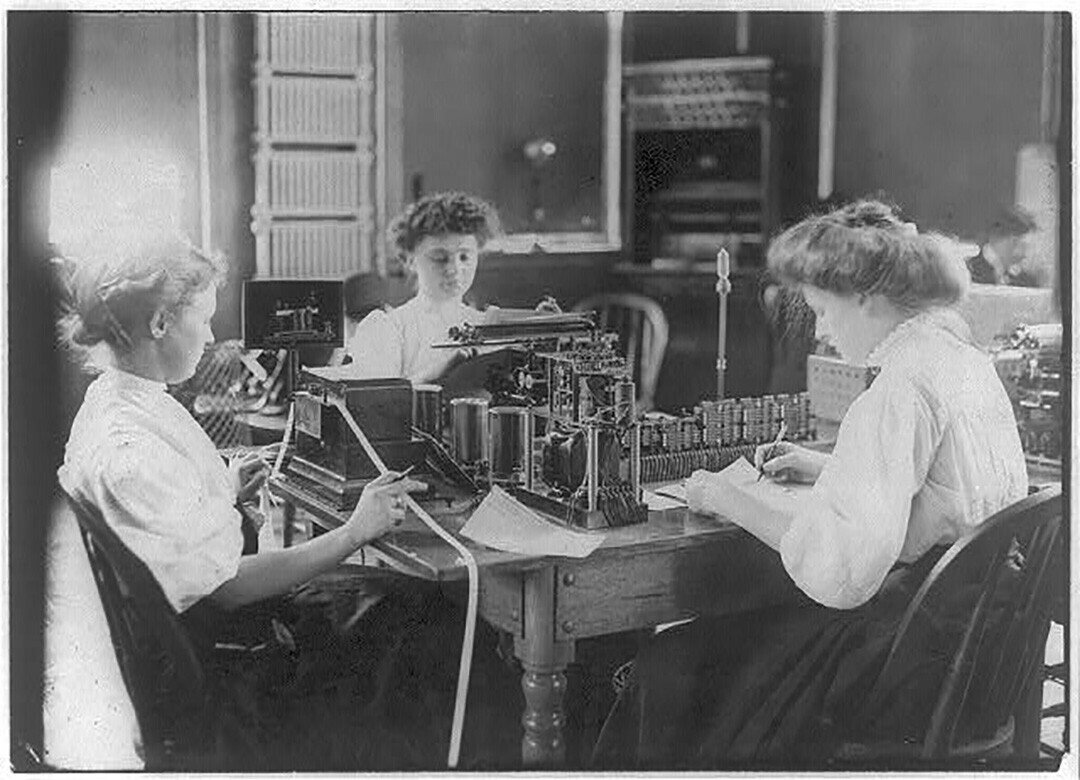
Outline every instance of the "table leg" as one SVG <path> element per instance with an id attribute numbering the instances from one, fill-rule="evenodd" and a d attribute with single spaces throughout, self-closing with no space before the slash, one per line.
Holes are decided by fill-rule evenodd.
<path id="1" fill-rule="evenodd" d="M 294 526 L 295 522 L 296 510 L 295 505 L 290 501 L 285 501 L 283 507 L 283 547 L 288 548 L 294 544 L 294 535 L 295 531 Z"/>
<path id="2" fill-rule="evenodd" d="M 538 570 L 524 572 L 524 599 L 523 636 L 515 637 L 515 653 L 523 665 L 522 687 L 525 699 L 525 708 L 521 721 L 524 728 L 522 743 L 523 768 L 556 767 L 565 764 L 566 749 L 563 731 L 565 721 L 563 706 L 566 683 L 565 669 L 573 658 L 574 642 L 555 640 L 555 571 L 552 566 Z"/>

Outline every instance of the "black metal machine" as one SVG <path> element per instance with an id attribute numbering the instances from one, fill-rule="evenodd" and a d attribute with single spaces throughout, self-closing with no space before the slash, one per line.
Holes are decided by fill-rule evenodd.
<path id="1" fill-rule="evenodd" d="M 518 311 L 491 323 L 451 329 L 449 347 L 503 348 L 506 358 L 501 370 L 489 372 L 487 387 L 491 396 L 488 466 L 490 476 L 503 483 L 518 499 L 574 525 L 586 528 L 614 527 L 647 521 L 647 507 L 641 500 L 639 423 L 634 409 L 635 388 L 626 359 L 617 352 L 617 335 L 600 331 L 591 313 L 551 314 Z M 518 436 L 522 426 L 530 433 L 519 478 L 506 480 L 505 473 L 518 471 L 504 466 L 498 454 L 518 449 L 507 440 Z M 526 407 L 531 420 L 520 425 L 506 407 Z"/>
<path id="2" fill-rule="evenodd" d="M 446 348 L 474 348 L 481 354 L 471 369 L 482 380 L 483 394 L 446 400 L 439 385 L 412 385 L 405 379 L 358 380 L 349 378 L 349 367 L 302 370 L 295 396 L 296 448 L 287 468 L 292 477 L 342 509 L 354 504 L 364 485 L 378 474 L 336 406 L 344 403 L 390 469 L 421 466 L 421 479 L 431 475 L 472 494 L 496 483 L 524 503 L 576 527 L 595 529 L 646 522 L 649 513 L 642 499 L 642 482 L 682 479 L 696 468 L 720 469 L 742 456 L 752 456 L 755 445 L 772 439 L 783 422 L 792 441 L 815 436 L 808 394 L 705 401 L 683 415 L 650 414 L 642 418 L 635 409 L 635 388 L 627 361 L 617 350 L 617 337 L 596 327 L 592 315 L 515 315 L 510 321 L 452 329 Z"/>
<path id="3" fill-rule="evenodd" d="M 390 468 L 402 469 L 425 462 L 428 446 L 424 439 L 413 435 L 412 428 L 413 391 L 411 383 L 403 379 L 350 379 L 343 372 L 325 369 L 303 369 L 300 374 L 294 400 L 296 438 L 295 451 L 287 466 L 289 473 L 301 479 L 315 492 L 338 507 L 352 506 L 368 481 L 378 476 L 378 471 L 361 447 L 334 402 L 343 402 L 370 439 L 378 453 Z"/>

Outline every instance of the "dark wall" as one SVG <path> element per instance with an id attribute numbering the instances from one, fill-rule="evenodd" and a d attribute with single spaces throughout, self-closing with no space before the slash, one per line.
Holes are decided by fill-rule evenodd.
<path id="1" fill-rule="evenodd" d="M 470 297 L 479 305 L 496 304 L 505 307 L 533 307 L 544 295 L 552 295 L 565 310 L 585 297 L 611 287 L 610 268 L 618 258 L 617 253 L 577 253 L 573 254 L 540 253 L 531 255 L 489 255 L 481 261 Z"/>
<path id="2" fill-rule="evenodd" d="M 603 80 L 606 58 L 606 22 L 602 13 L 421 13 L 399 15 L 398 26 L 401 49 L 403 121 L 402 161 L 403 190 L 410 199 L 416 176 L 424 193 L 453 189 L 467 191 L 495 202 L 509 231 L 587 231 L 600 230 Z M 522 151 L 527 141 L 543 137 L 556 143 L 555 157 L 539 171 L 538 192 L 533 191 L 533 170 Z M 537 195 L 546 213 L 541 223 L 530 221 Z"/>
<path id="3" fill-rule="evenodd" d="M 839 20 L 839 81 L 835 184 L 838 191 L 850 196 L 885 190 L 916 222 L 968 237 L 976 237 L 990 221 L 997 203 L 1013 203 L 1017 153 L 1023 144 L 1039 141 L 1043 19 L 1042 13 L 844 13 Z"/>
<path id="4" fill-rule="evenodd" d="M 8 134 L 8 263 L 7 267 L 8 361 L 8 524 L 10 692 L 10 753 L 7 766 L 16 771 L 40 771 L 37 761 L 43 754 L 42 697 L 46 536 L 61 456 L 62 434 L 56 412 L 60 401 L 60 368 L 54 345 L 54 289 L 50 275 L 45 215 L 48 208 L 49 163 L 63 119 L 63 93 L 67 77 L 71 29 L 66 14 L 15 12 L 7 14 Z"/>
<path id="5" fill-rule="evenodd" d="M 639 12 L 626 14 L 625 58 L 631 62 L 765 55 L 774 61 L 774 128 L 779 159 L 775 195 L 779 222 L 788 223 L 816 206 L 822 13 L 750 13 L 748 50 L 741 56 L 736 47 L 736 12 L 701 12 L 669 13 Z M 664 273 L 628 273 L 615 276 L 612 285 L 646 294 L 661 303 L 669 320 L 670 338 L 656 397 L 657 407 L 668 410 L 691 407 L 703 398 L 715 397 L 718 302 L 710 277 Z M 779 349 L 760 304 L 760 280 L 753 274 L 736 279 L 728 299 L 726 395 L 741 396 L 801 389 L 799 372 L 788 370 L 787 363 L 799 364 L 806 356 Z"/>

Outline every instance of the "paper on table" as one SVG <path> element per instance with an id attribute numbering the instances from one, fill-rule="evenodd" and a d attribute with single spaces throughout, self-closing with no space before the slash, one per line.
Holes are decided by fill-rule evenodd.
<path id="1" fill-rule="evenodd" d="M 642 494 L 643 500 L 646 504 L 649 510 L 660 511 L 669 509 L 682 508 L 687 506 L 684 493 L 682 498 L 673 497 L 667 489 L 656 489 L 655 491 L 643 489 Z"/>
<path id="2" fill-rule="evenodd" d="M 684 483 L 672 483 L 674 484 L 664 485 L 654 488 L 653 492 L 662 496 L 668 497 L 680 502 L 684 505 L 687 503 L 687 495 Z"/>
<path id="3" fill-rule="evenodd" d="M 588 533 L 569 530 L 544 519 L 497 486 L 492 486 L 488 495 L 476 509 L 461 531 L 462 535 L 474 541 L 496 549 L 526 555 L 548 555 L 584 558 L 596 549 L 604 540 L 603 534 L 595 532 Z"/>
<path id="4" fill-rule="evenodd" d="M 713 475 L 710 481 L 713 488 L 725 487 L 737 490 L 743 496 L 767 508 L 790 516 L 794 514 L 800 502 L 812 486 L 795 483 L 782 483 L 769 478 L 759 479 L 759 472 L 746 458 L 739 458 L 723 470 Z M 723 490 L 708 490 L 710 503 L 723 503 Z M 709 508 L 722 514 L 727 514 L 722 506 L 710 506 Z"/>

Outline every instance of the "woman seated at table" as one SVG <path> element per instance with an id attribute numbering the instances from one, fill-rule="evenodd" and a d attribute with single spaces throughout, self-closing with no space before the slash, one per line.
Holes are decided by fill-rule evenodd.
<path id="1" fill-rule="evenodd" d="M 415 383 L 434 382 L 475 351 L 434 346 L 450 342 L 449 329 L 456 326 L 489 323 L 499 317 L 499 308 L 493 306 L 481 311 L 465 303 L 463 298 L 471 289 L 485 244 L 501 231 L 496 208 L 479 198 L 458 191 L 427 196 L 411 204 L 393 220 L 388 231 L 390 242 L 408 272 L 415 275 L 418 289 L 416 296 L 404 304 L 388 311 L 379 309 L 372 312 L 359 323 L 348 345 L 348 354 L 353 360 L 352 372 L 359 378 L 405 377 Z M 547 297 L 537 307 L 537 311 L 558 312 L 559 306 Z"/>
<path id="2" fill-rule="evenodd" d="M 933 665 L 912 678 L 890 712 L 863 713 L 858 706 L 882 661 L 909 600 L 949 543 L 1028 492 L 1025 463 L 1009 399 L 989 359 L 973 344 L 955 307 L 970 284 L 965 265 L 945 251 L 942 237 L 924 234 L 879 201 L 861 201 L 793 225 L 769 245 L 768 269 L 785 284 L 799 289 L 816 316 L 817 336 L 835 346 L 847 361 L 880 368 L 872 385 L 849 407 L 831 456 L 784 442 L 770 461 L 759 447 L 756 461 L 768 477 L 814 483 L 795 516 L 758 512 L 729 517 L 776 550 L 794 586 L 790 605 L 725 619 L 704 619 L 656 634 L 639 654 L 629 684 L 611 712 L 593 757 L 600 766 L 704 768 L 752 761 L 809 767 L 827 757 L 840 739 L 872 733 L 895 741 L 921 737 L 944 668 Z M 687 482 L 690 509 L 708 512 L 717 485 L 713 474 L 698 471 Z"/>
<path id="3" fill-rule="evenodd" d="M 253 752 L 191 758 L 203 769 L 323 770 L 436 768 L 445 766 L 464 614 L 434 586 L 422 587 L 405 578 L 372 575 L 378 570 L 338 566 L 352 553 L 383 535 L 404 516 L 403 496 L 425 485 L 390 473 L 368 483 L 346 524 L 292 548 L 276 548 L 267 522 L 259 533 L 244 527 L 236 505 L 254 496 L 265 477 L 265 467 L 253 456 L 226 465 L 194 418 L 167 392 L 167 386 L 190 378 L 212 336 L 211 328 L 222 265 L 179 239 L 150 236 L 138 250 L 111 252 L 69 263 L 70 312 L 64 322 L 68 344 L 94 350 L 108 365 L 92 383 L 73 424 L 59 476 L 67 493 L 95 504 L 126 546 L 148 566 L 209 664 L 214 644 L 245 638 L 265 648 L 228 676 L 232 707 L 250 706 L 240 715 L 257 747 Z M 484 690 L 470 694 L 461 766 L 485 766 L 497 761 L 488 750 L 507 743 L 516 755 L 517 676 L 494 657 L 495 636 L 478 625 L 473 676 L 502 698 L 500 712 L 488 709 Z"/>

